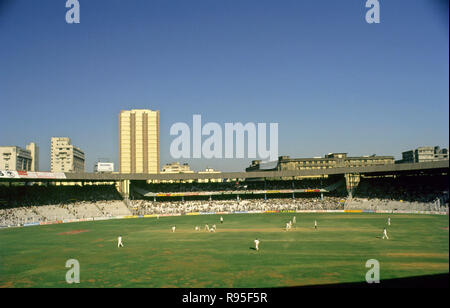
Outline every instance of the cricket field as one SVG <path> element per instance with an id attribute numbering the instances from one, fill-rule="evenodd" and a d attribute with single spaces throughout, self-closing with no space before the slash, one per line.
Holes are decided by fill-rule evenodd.
<path id="1" fill-rule="evenodd" d="M 449 273 L 449 218 L 445 215 L 350 213 L 274 213 L 270 214 L 236 214 L 222 215 L 225 223 L 220 224 L 220 215 L 207 215 L 109 220 L 2 229 L 0 233 L 0 287 L 117 287 L 202 288 L 279 287 L 329 284 L 365 281 L 367 260 L 376 259 L 380 265 L 380 280 L 445 273 Z M 66 262 L 70 259 L 76 259 L 80 266 L 80 283 L 67 284 L 66 279 Z M 290 231 L 285 231 L 286 224 L 295 214 L 297 222 Z M 218 225 L 215 233 L 205 231 L 205 224 Z M 124 248 L 117 248 L 117 238 L 120 234 L 123 239 Z M 260 241 L 258 252 L 254 248 L 254 241 L 257 237 Z M 384 226 L 390 239 L 381 239 Z M 387 225 L 387 218 L 391 216 L 391 226 Z M 318 230 L 314 229 L 314 220 L 318 222 Z M 173 233 L 171 228 L 175 225 L 177 230 Z M 201 231 L 195 231 L 195 226 L 199 226 Z"/>

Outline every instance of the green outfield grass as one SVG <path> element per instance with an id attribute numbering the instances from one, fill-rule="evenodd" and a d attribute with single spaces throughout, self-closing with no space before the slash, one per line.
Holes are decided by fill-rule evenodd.
<path id="1" fill-rule="evenodd" d="M 220 224 L 218 215 L 187 216 L 113 220 L 6 229 L 0 230 L 0 287 L 270 287 L 327 284 L 364 281 L 367 270 L 365 264 L 368 259 L 377 259 L 380 263 L 380 280 L 387 279 L 449 272 L 449 247 L 448 216 L 394 214 L 396 215 L 339 213 L 333 214 L 291 214 L 243 214 L 223 215 L 225 224 Z M 81 269 L 81 283 L 69 285 L 65 281 L 66 271 L 65 262 L 73 257 L 79 261 Z M 295 215 L 297 219 L 296 228 L 286 233 L 282 228 Z M 392 224 L 388 228 L 389 240 L 381 240 L 382 230 L 387 224 L 388 215 Z M 217 233 L 204 232 L 205 223 L 217 225 Z M 123 235 L 124 248 L 117 248 L 117 235 Z M 260 239 L 260 251 L 253 250 L 255 237 Z M 314 230 L 314 220 L 318 221 L 318 231 Z M 196 225 L 201 227 L 200 233 L 193 230 Z M 176 225 L 176 233 L 171 232 L 172 225 Z M 71 234 L 71 230 L 84 232 Z"/>

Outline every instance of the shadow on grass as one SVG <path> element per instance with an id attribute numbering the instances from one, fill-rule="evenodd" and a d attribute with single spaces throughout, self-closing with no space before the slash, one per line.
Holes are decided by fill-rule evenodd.
<path id="1" fill-rule="evenodd" d="M 293 287 L 294 288 L 449 288 L 449 273 L 444 274 L 440 274 L 419 276 L 410 277 L 406 278 L 397 278 L 393 279 L 381 280 L 380 283 L 374 283 L 370 284 L 366 282 L 350 283 L 331 284 L 321 285 L 305 286 Z"/>

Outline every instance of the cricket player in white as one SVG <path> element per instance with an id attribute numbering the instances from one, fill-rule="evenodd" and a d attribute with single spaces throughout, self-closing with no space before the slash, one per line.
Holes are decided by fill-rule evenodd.
<path id="1" fill-rule="evenodd" d="M 294 225 L 296 222 L 296 217 L 294 215 L 293 220 Z"/>
<path id="2" fill-rule="evenodd" d="M 390 218 L 389 216 L 388 221 L 388 222 L 389 227 L 391 223 Z"/>
<path id="3" fill-rule="evenodd" d="M 255 241 L 255 248 L 258 252 L 259 250 L 259 242 L 261 242 L 257 239 L 255 239 L 254 243 Z"/>
<path id="4" fill-rule="evenodd" d="M 388 237 L 386 228 L 385 227 L 383 231 L 383 235 L 382 239 L 386 239 L 384 238 L 389 239 L 389 237 Z"/>
<path id="5" fill-rule="evenodd" d="M 288 231 L 290 226 L 289 227 L 289 223 L 286 223 L 286 231 Z"/>
<path id="6" fill-rule="evenodd" d="M 197 225 L 195 228 L 195 231 L 199 231 L 199 227 Z"/>
<path id="7" fill-rule="evenodd" d="M 221 215 L 220 220 L 220 222 L 223 223 L 223 217 Z"/>
<path id="8" fill-rule="evenodd" d="M 175 232 L 176 228 L 176 226 L 173 226 L 172 228 L 172 232 Z"/>
<path id="9" fill-rule="evenodd" d="M 207 223 L 205 226 L 205 230 L 208 231 L 209 231 L 210 228 L 209 227 Z"/>
<path id="10" fill-rule="evenodd" d="M 118 249 L 120 247 L 124 247 L 122 242 L 122 238 L 120 235 L 118 238 L 118 247 L 117 245 Z"/>
<path id="11" fill-rule="evenodd" d="M 314 227 L 316 231 L 317 229 L 317 221 L 315 219 L 315 224 Z"/>

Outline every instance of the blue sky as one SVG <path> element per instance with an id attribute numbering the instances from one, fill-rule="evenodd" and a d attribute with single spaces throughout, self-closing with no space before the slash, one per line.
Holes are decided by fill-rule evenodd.
<path id="1" fill-rule="evenodd" d="M 48 171 L 50 164 L 50 137 L 67 136 L 86 153 L 86 171 L 91 171 L 97 158 L 109 158 L 118 164 L 118 114 L 122 109 L 145 108 L 161 111 L 161 164 L 173 161 L 168 150 L 174 137 L 169 134 L 170 126 L 176 122 L 192 123 L 192 114 L 201 114 L 203 122 L 279 122 L 279 154 L 294 157 L 321 156 L 330 152 L 347 152 L 352 155 L 393 155 L 398 159 L 403 151 L 423 145 L 449 146 L 449 80 L 448 1 L 432 0 L 399 0 L 381 1 L 381 24 L 365 23 L 365 0 L 304 0 L 160 0 L 79 0 L 81 7 L 81 24 L 65 23 L 65 0 L 0 0 L 0 145 L 23 145 L 34 140 L 40 147 L 40 168 Z M 187 159 L 195 171 L 209 166 L 226 171 L 239 171 L 248 166 L 250 159 L 229 159 L 219 160 Z"/>

